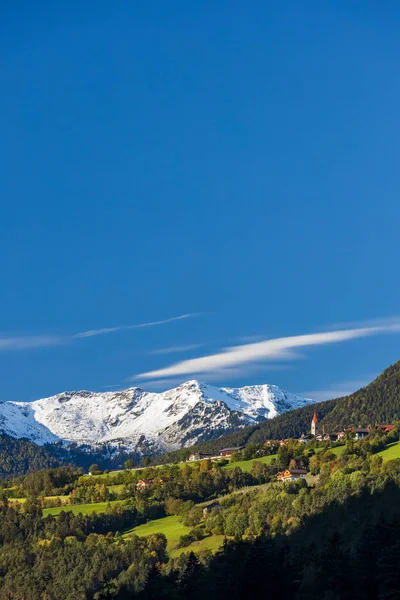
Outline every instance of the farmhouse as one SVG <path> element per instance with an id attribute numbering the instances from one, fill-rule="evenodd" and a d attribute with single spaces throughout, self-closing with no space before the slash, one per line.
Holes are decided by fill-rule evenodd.
<path id="1" fill-rule="evenodd" d="M 167 483 L 172 479 L 169 477 L 162 477 L 159 479 L 159 483 L 162 484 Z"/>
<path id="2" fill-rule="evenodd" d="M 280 440 L 266 440 L 264 444 L 264 446 L 270 447 L 271 446 L 278 446 L 280 444 Z"/>
<path id="3" fill-rule="evenodd" d="M 310 434 L 302 434 L 300 438 L 298 440 L 299 442 L 304 444 L 309 442 L 313 440 L 314 438 L 314 436 Z"/>
<path id="4" fill-rule="evenodd" d="M 237 452 L 243 450 L 245 446 L 237 446 L 239 447 L 224 448 L 220 450 L 220 456 L 230 456 L 233 454 L 231 453 Z"/>
<path id="5" fill-rule="evenodd" d="M 338 434 L 336 433 L 328 433 L 323 435 L 323 441 L 327 441 L 336 442 L 338 439 Z"/>
<path id="6" fill-rule="evenodd" d="M 376 429 L 377 429 L 384 432 L 384 433 L 388 433 L 394 429 L 395 429 L 395 426 L 393 425 L 377 425 Z"/>
<path id="7" fill-rule="evenodd" d="M 216 502 L 212 502 L 203 508 L 203 519 L 205 519 L 212 510 L 219 512 L 221 509 L 220 504 Z"/>
<path id="8" fill-rule="evenodd" d="M 138 483 L 137 484 L 137 488 L 138 490 L 142 490 L 148 488 L 154 484 L 153 480 L 149 479 L 139 479 Z"/>
<path id="9" fill-rule="evenodd" d="M 278 481 L 282 482 L 293 481 L 300 479 L 306 479 L 307 471 L 304 469 L 287 469 L 285 470 L 277 473 L 277 477 Z"/>
<path id="10" fill-rule="evenodd" d="M 195 453 L 190 455 L 188 459 L 188 461 L 195 461 L 209 459 L 213 457 L 213 455 L 212 454 L 208 454 L 202 453 L 198 452 L 200 453 Z"/>
<path id="11" fill-rule="evenodd" d="M 365 437 L 370 433 L 370 429 L 368 428 L 352 428 L 351 430 L 355 435 L 355 439 L 358 440 L 359 440 Z"/>

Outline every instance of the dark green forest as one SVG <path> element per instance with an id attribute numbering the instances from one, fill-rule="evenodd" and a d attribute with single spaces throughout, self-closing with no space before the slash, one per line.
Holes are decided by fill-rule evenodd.
<path id="1" fill-rule="evenodd" d="M 101 469 L 119 468 L 128 457 L 137 463 L 141 458 L 134 453 L 116 453 L 106 446 L 100 448 L 96 451 L 88 448 L 82 448 L 74 444 L 65 447 L 60 443 L 40 446 L 25 439 L 15 439 L 0 431 L 0 479 L 20 476 L 30 472 L 62 465 L 72 465 L 81 467 L 87 471 L 92 463 L 98 464 Z"/>
<path id="2" fill-rule="evenodd" d="M 44 494 L 67 493 L 76 502 L 93 501 L 92 490 L 99 502 L 106 490 L 109 476 L 82 477 L 79 471 L 64 467 L 41 471 L 15 481 L 12 488 L 3 487 L 0 497 L 0 600 L 50 600 L 203 599 L 240 600 L 257 597 L 288 600 L 397 600 L 400 589 L 400 459 L 383 461 L 378 452 L 398 438 L 399 428 L 387 434 L 377 429 L 359 443 L 349 438 L 338 455 L 329 443 L 300 444 L 294 441 L 280 448 L 274 464 L 267 465 L 254 461 L 252 473 L 243 473 L 239 466 L 226 471 L 220 464 L 205 460 L 193 465 L 162 467 L 116 473 L 125 500 L 102 513 L 74 514 L 67 510 L 43 516 Z M 134 534 L 122 535 L 133 526 L 164 515 L 175 513 L 192 533 L 181 537 L 182 553 L 172 560 L 168 554 L 166 537 L 161 533 L 141 538 Z M 223 547 L 213 555 L 208 549 L 195 554 L 184 550 L 186 536 L 200 538 L 209 534 L 225 536 Z M 305 465 L 312 479 L 276 483 L 276 470 L 294 465 Z M 206 515 L 196 501 L 216 497 L 218 502 Z M 158 481 L 148 490 L 140 491 L 136 484 L 140 476 Z M 6 494 L 12 491 L 26 496 L 24 504 L 13 502 Z"/>
<path id="3" fill-rule="evenodd" d="M 15 439 L 3 433 L 0 433 L 0 479 L 22 475 L 30 471 L 54 467 L 61 463 L 50 450 L 23 439 Z"/>

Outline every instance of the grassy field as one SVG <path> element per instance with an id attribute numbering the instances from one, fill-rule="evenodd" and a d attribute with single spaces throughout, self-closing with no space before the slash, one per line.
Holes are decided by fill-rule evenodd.
<path id="1" fill-rule="evenodd" d="M 100 480 L 108 478 L 112 479 L 117 476 L 123 471 L 121 470 L 114 470 L 116 471 L 111 471 L 108 473 L 96 474 L 92 476 L 86 474 L 81 477 L 87 478 L 92 477 L 96 480 Z"/>
<path id="2" fill-rule="evenodd" d="M 61 499 L 62 502 L 68 502 L 69 500 L 69 496 L 59 496 L 55 495 L 57 496 L 45 496 L 45 500 L 50 500 Z M 17 502 L 22 504 L 27 501 L 25 497 L 21 497 L 19 498 L 8 498 L 9 503 L 10 502 Z"/>
<path id="3" fill-rule="evenodd" d="M 111 493 L 112 492 L 113 492 L 117 494 L 120 494 L 124 486 L 124 484 L 111 484 L 113 485 L 108 485 L 107 487 Z"/>
<path id="4" fill-rule="evenodd" d="M 331 448 L 327 448 L 321 447 L 315 449 L 315 453 L 317 454 L 321 452 L 326 451 L 333 452 L 336 456 L 340 456 L 345 451 L 346 447 L 347 446 L 344 445 L 335 447 Z"/>
<path id="5" fill-rule="evenodd" d="M 135 527 L 124 533 L 124 537 L 128 537 L 132 534 L 135 534 L 139 536 L 146 536 L 158 533 L 162 533 L 166 535 L 168 541 L 167 550 L 170 551 L 176 546 L 181 536 L 189 532 L 190 528 L 179 523 L 178 516 L 174 515 L 154 520 L 142 525 Z"/>
<path id="6" fill-rule="evenodd" d="M 122 502 L 117 500 L 109 502 L 103 502 L 88 504 L 72 505 L 68 505 L 60 507 L 49 508 L 43 509 L 43 516 L 51 515 L 56 516 L 62 511 L 66 512 L 68 511 L 77 514 L 81 513 L 84 515 L 90 514 L 94 512 L 105 512 L 109 504 L 112 506 Z"/>
<path id="7" fill-rule="evenodd" d="M 138 472 L 142 471 L 147 467 L 134 467 L 136 468 L 124 470 L 126 469 L 113 470 L 108 473 L 103 473 L 98 475 L 94 474 L 93 476 L 86 474 L 82 477 L 92 477 L 96 479 L 101 479 L 112 478 L 123 472 L 129 471 Z M 178 466 L 182 468 L 188 463 L 184 462 L 181 462 L 179 463 L 171 463 L 159 465 L 151 465 L 147 468 L 162 468 L 168 466 Z"/>
<path id="8" fill-rule="evenodd" d="M 345 450 L 346 448 L 346 446 L 344 444 L 343 446 L 339 446 L 332 449 L 332 452 L 336 454 L 336 456 L 341 456 Z"/>
<path id="9" fill-rule="evenodd" d="M 146 524 L 135 527 L 124 533 L 123 537 L 126 538 L 133 534 L 140 536 L 146 536 L 158 533 L 163 533 L 167 538 L 167 551 L 171 557 L 179 556 L 182 552 L 199 551 L 207 549 L 214 551 L 218 549 L 223 543 L 224 536 L 220 535 L 216 536 L 210 536 L 199 541 L 193 543 L 189 546 L 184 548 L 175 548 L 181 536 L 189 532 L 190 528 L 185 526 L 180 523 L 177 516 L 173 515 L 152 521 Z"/>
<path id="10" fill-rule="evenodd" d="M 224 535 L 212 535 L 207 537 L 202 540 L 195 542 L 188 546 L 184 548 L 176 548 L 169 551 L 169 557 L 174 558 L 185 552 L 197 552 L 208 549 L 214 552 L 218 550 L 222 546 L 224 539 Z"/>
<path id="11" fill-rule="evenodd" d="M 275 453 L 274 455 L 266 456 L 259 458 L 255 459 L 251 459 L 247 461 L 241 461 L 230 463 L 221 468 L 226 469 L 232 469 L 236 467 L 240 467 L 244 472 L 251 472 L 253 466 L 253 462 L 256 461 L 266 464 L 271 464 L 269 463 L 278 456 Z M 345 445 L 330 449 L 336 456 L 340 456 L 345 450 Z M 320 452 L 324 450 L 323 448 L 319 448 L 315 451 Z"/>
<path id="12" fill-rule="evenodd" d="M 396 442 L 394 442 L 388 445 L 385 449 L 378 453 L 378 455 L 382 457 L 384 461 L 394 459 L 400 458 L 400 441 Z"/>
<path id="13" fill-rule="evenodd" d="M 230 463 L 221 468 L 229 470 L 236 467 L 240 467 L 243 472 L 251 472 L 253 465 L 254 461 L 260 462 L 265 464 L 269 464 L 277 455 L 269 455 L 271 456 L 266 456 L 255 459 L 251 459 L 246 461 L 241 461 Z"/>

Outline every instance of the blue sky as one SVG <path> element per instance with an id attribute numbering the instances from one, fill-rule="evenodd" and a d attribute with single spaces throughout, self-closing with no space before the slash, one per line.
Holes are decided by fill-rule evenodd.
<path id="1" fill-rule="evenodd" d="M 68 389 L 110 389 L 139 384 L 150 389 L 162 389 L 195 377 L 223 386 L 272 382 L 292 391 L 324 398 L 353 390 L 400 357 L 399 204 L 400 7 L 397 2 L 260 2 L 192 2 L 155 0 L 151 3 L 17 3 L 4 2 L 0 9 L 0 68 L 3 92 L 0 97 L 1 159 L 0 196 L 0 400 L 30 400 Z"/>

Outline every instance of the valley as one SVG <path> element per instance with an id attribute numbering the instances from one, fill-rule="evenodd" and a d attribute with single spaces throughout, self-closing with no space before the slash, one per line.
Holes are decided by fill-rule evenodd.
<path id="1" fill-rule="evenodd" d="M 252 444 L 225 457 L 106 472 L 96 471 L 92 464 L 92 476 L 67 466 L 38 471 L 4 483 L 1 489 L 0 564 L 5 564 L 19 594 L 25 593 L 27 582 L 40 590 L 41 568 L 15 571 L 12 560 L 21 539 L 40 565 L 47 565 L 46 558 L 56 552 L 62 562 L 72 560 L 76 566 L 70 572 L 54 570 L 48 572 L 46 584 L 58 585 L 58 576 L 66 587 L 63 598 L 73 600 L 77 588 L 86 594 L 109 579 L 110 569 L 120 572 L 124 582 L 117 593 L 122 595 L 122 589 L 153 593 L 152 586 L 160 585 L 170 594 L 169 584 L 185 599 L 184 575 L 195 586 L 193 564 L 202 574 L 202 588 L 217 586 L 212 577 L 223 567 L 215 566 L 225 560 L 231 574 L 238 556 L 266 552 L 274 570 L 289 560 L 281 557 L 282 544 L 289 557 L 298 555 L 297 544 L 304 544 L 304 536 L 315 540 L 312 551 L 297 561 L 301 568 L 301 585 L 306 585 L 308 564 L 321 561 L 320 552 L 329 553 L 330 534 L 341 535 L 341 551 L 349 561 L 346 539 L 355 524 L 367 532 L 374 525 L 377 506 L 385 507 L 384 518 L 393 526 L 397 508 L 395 498 L 400 482 L 400 458 L 399 425 L 388 428 L 373 428 L 362 440 L 356 440 L 350 429 L 345 442 L 336 443 L 312 440 L 306 443 L 290 438 L 276 447 L 270 444 Z M 282 472 L 291 475 L 284 484 L 279 479 Z M 292 580 L 287 576 L 276 585 L 288 585 Z M 13 539 L 7 538 L 12 522 L 14 528 Z M 364 568 L 360 554 L 358 570 Z M 24 539 L 25 531 L 36 531 Z M 149 577 L 155 566 L 157 575 Z M 384 542 L 389 546 L 391 537 Z M 376 495 L 377 484 L 381 492 Z"/>

